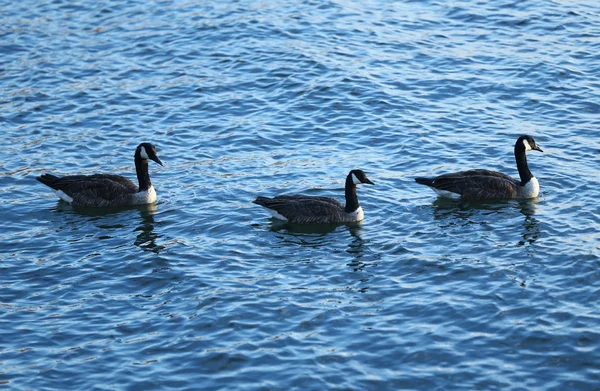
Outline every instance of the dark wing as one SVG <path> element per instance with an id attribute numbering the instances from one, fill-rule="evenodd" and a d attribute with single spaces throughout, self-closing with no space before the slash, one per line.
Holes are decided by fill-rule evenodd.
<path id="1" fill-rule="evenodd" d="M 518 197 L 518 190 L 519 182 L 513 178 L 503 173 L 488 170 L 478 169 L 446 174 L 433 178 L 429 185 L 436 189 L 450 192 L 460 194 L 462 199 L 475 200 L 504 199 L 514 199 Z"/>
<path id="2" fill-rule="evenodd" d="M 283 196 L 279 196 L 272 198 L 275 200 L 291 200 L 297 202 L 313 202 L 317 201 L 332 204 L 332 205 L 343 209 L 344 205 L 337 200 L 333 198 L 321 196 L 313 196 L 295 195 Z"/>
<path id="3" fill-rule="evenodd" d="M 340 221 L 344 216 L 344 209 L 343 205 L 334 199 L 326 197 L 296 196 L 279 196 L 273 198 L 259 197 L 253 202 L 257 204 L 272 210 L 287 218 L 290 223 L 304 224 L 317 223 L 330 223 Z"/>
<path id="4" fill-rule="evenodd" d="M 41 182 L 56 190 L 61 190 L 66 194 L 73 198 L 73 204 L 83 206 L 100 206 L 123 205 L 127 204 L 130 196 L 138 191 L 138 186 L 126 178 L 116 175 L 103 174 L 89 175 L 76 175 L 59 178 L 51 175 L 45 174 L 37 179 Z"/>

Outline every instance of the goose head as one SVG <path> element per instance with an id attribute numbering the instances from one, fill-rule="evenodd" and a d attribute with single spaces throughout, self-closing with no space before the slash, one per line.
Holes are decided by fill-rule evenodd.
<path id="1" fill-rule="evenodd" d="M 152 144 L 148 143 L 141 143 L 137 148 L 135 153 L 135 157 L 138 158 L 138 157 L 145 160 L 152 160 L 162 166 L 163 164 L 157 155 L 156 149 Z"/>
<path id="2" fill-rule="evenodd" d="M 359 184 L 367 184 L 374 185 L 374 183 L 368 179 L 365 173 L 361 170 L 355 169 L 356 170 L 351 170 L 349 175 L 350 175 L 352 180 L 354 184 L 358 185 Z"/>
<path id="3" fill-rule="evenodd" d="M 544 151 L 536 144 L 536 143 L 534 139 L 530 136 L 525 135 L 520 137 L 517 141 L 516 146 L 521 147 L 521 145 L 524 147 L 525 151 L 536 150 L 542 152 Z"/>

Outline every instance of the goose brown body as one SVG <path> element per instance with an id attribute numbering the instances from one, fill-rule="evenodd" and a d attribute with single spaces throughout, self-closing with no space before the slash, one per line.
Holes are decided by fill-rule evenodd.
<path id="1" fill-rule="evenodd" d="M 149 176 L 148 169 L 148 159 L 153 160 L 162 166 L 162 163 L 156 154 L 156 149 L 152 144 L 142 143 L 137 147 L 134 157 L 139 186 L 123 176 L 110 174 L 75 175 L 60 177 L 50 174 L 44 174 L 36 178 L 40 182 L 53 189 L 58 197 L 75 206 L 94 207 L 123 206 L 145 204 L 155 202 L 156 198 L 156 193 Z"/>
<path id="2" fill-rule="evenodd" d="M 445 174 L 436 177 L 428 178 L 423 177 L 415 178 L 416 182 L 430 187 L 437 193 L 442 196 L 459 197 L 465 200 L 523 199 L 537 197 L 539 193 L 539 183 L 527 167 L 526 152 L 530 150 L 544 151 L 537 145 L 531 136 L 521 136 L 515 143 L 514 152 L 520 180 L 499 172 L 483 169 L 477 169 Z"/>
<path id="3" fill-rule="evenodd" d="M 364 216 L 362 208 L 359 204 L 356 194 L 356 184 L 374 184 L 366 176 L 364 172 L 360 170 L 351 170 L 347 177 L 345 185 L 346 205 L 342 204 L 333 198 L 318 196 L 292 195 L 277 196 L 272 198 L 259 196 L 253 202 L 270 210 L 274 217 L 283 220 L 296 224 L 339 223 L 344 223 L 361 221 Z"/>

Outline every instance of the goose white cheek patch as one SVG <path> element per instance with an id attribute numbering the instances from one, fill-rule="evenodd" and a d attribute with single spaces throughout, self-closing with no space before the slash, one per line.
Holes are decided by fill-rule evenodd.
<path id="1" fill-rule="evenodd" d="M 354 173 L 353 172 L 352 177 L 353 183 L 359 185 L 357 184 L 362 184 L 362 182 L 356 177 Z"/>
<path id="2" fill-rule="evenodd" d="M 141 148 L 140 155 L 143 159 L 149 159 L 149 157 L 145 148 L 145 147 L 142 146 Z"/>
<path id="3" fill-rule="evenodd" d="M 530 151 L 532 150 L 531 146 L 528 141 L 529 140 L 524 139 L 523 142 L 526 151 Z"/>

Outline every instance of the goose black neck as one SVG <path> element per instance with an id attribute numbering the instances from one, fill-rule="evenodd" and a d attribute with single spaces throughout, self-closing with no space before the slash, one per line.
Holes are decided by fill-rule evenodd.
<path id="1" fill-rule="evenodd" d="M 138 180 L 139 186 L 139 192 L 146 191 L 152 186 L 150 179 L 148 169 L 148 160 L 142 158 L 138 156 L 135 156 L 135 162 L 136 172 Z"/>
<path id="2" fill-rule="evenodd" d="M 356 184 L 354 184 L 351 173 L 346 177 L 345 190 L 345 197 L 346 203 L 345 208 L 345 212 L 349 213 L 353 212 L 359 208 L 359 204 L 356 193 Z"/>
<path id="3" fill-rule="evenodd" d="M 528 167 L 525 146 L 518 142 L 515 146 L 514 152 L 518 170 L 522 187 L 529 182 L 533 176 Z"/>

